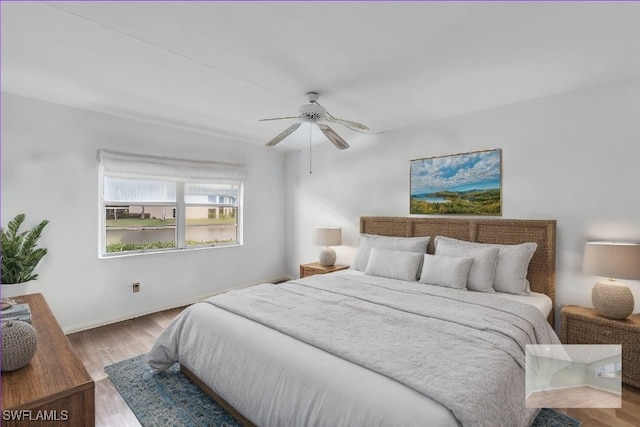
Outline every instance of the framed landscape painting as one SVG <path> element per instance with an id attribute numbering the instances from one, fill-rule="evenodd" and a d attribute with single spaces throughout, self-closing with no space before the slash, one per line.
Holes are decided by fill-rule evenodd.
<path id="1" fill-rule="evenodd" d="M 435 157 L 411 160 L 410 169 L 410 214 L 501 215 L 501 149 L 490 150 Z"/>

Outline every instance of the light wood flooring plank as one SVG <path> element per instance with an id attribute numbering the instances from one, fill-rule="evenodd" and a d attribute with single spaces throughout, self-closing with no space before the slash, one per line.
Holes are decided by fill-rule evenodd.
<path id="1" fill-rule="evenodd" d="M 120 426 L 125 427 L 142 427 L 136 417 L 108 378 L 105 378 L 96 382 L 95 398 L 96 414 L 96 427 Z"/>
<path id="2" fill-rule="evenodd" d="M 578 408 L 621 408 L 622 396 L 616 394 L 586 386 L 577 386 L 575 387 L 536 392 L 531 395 L 526 401 L 527 407 L 555 407 Z"/>

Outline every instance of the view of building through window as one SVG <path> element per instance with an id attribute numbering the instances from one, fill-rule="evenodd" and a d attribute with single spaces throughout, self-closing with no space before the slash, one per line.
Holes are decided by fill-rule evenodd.
<path id="1" fill-rule="evenodd" d="M 208 183 L 190 183 L 119 177 L 105 176 L 103 189 L 105 246 L 104 253 L 134 252 L 236 244 L 238 239 L 238 211 L 241 182 Z"/>

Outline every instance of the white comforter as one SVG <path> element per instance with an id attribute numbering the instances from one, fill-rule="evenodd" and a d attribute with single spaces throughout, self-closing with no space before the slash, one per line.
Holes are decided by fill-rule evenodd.
<path id="1" fill-rule="evenodd" d="M 520 303 L 498 299 L 494 296 L 368 276 L 341 274 L 312 277 L 279 285 L 267 284 L 219 295 L 185 310 L 157 340 L 149 355 L 149 363 L 156 369 L 165 369 L 177 360 L 194 372 L 215 391 L 259 426 L 346 425 L 461 425 L 528 426 L 537 412 L 524 407 L 524 349 L 527 344 L 558 343 L 557 338 L 538 310 Z"/>

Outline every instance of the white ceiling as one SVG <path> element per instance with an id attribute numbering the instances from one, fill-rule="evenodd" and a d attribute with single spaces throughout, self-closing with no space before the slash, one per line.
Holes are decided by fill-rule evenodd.
<path id="1" fill-rule="evenodd" d="M 319 102 L 335 117 L 365 123 L 375 134 L 441 118 L 640 76 L 640 3 L 634 2 L 487 2 L 347 2 L 2 2 L 2 91 L 86 109 L 209 133 L 261 145 L 290 125 L 290 121 L 258 122 L 262 118 L 296 115 L 298 106 L 306 102 L 305 93 L 314 90 L 321 94 Z M 308 130 L 301 128 L 277 147 L 296 150 L 308 143 Z M 349 142 L 359 134 L 336 124 L 331 126 Z"/>

